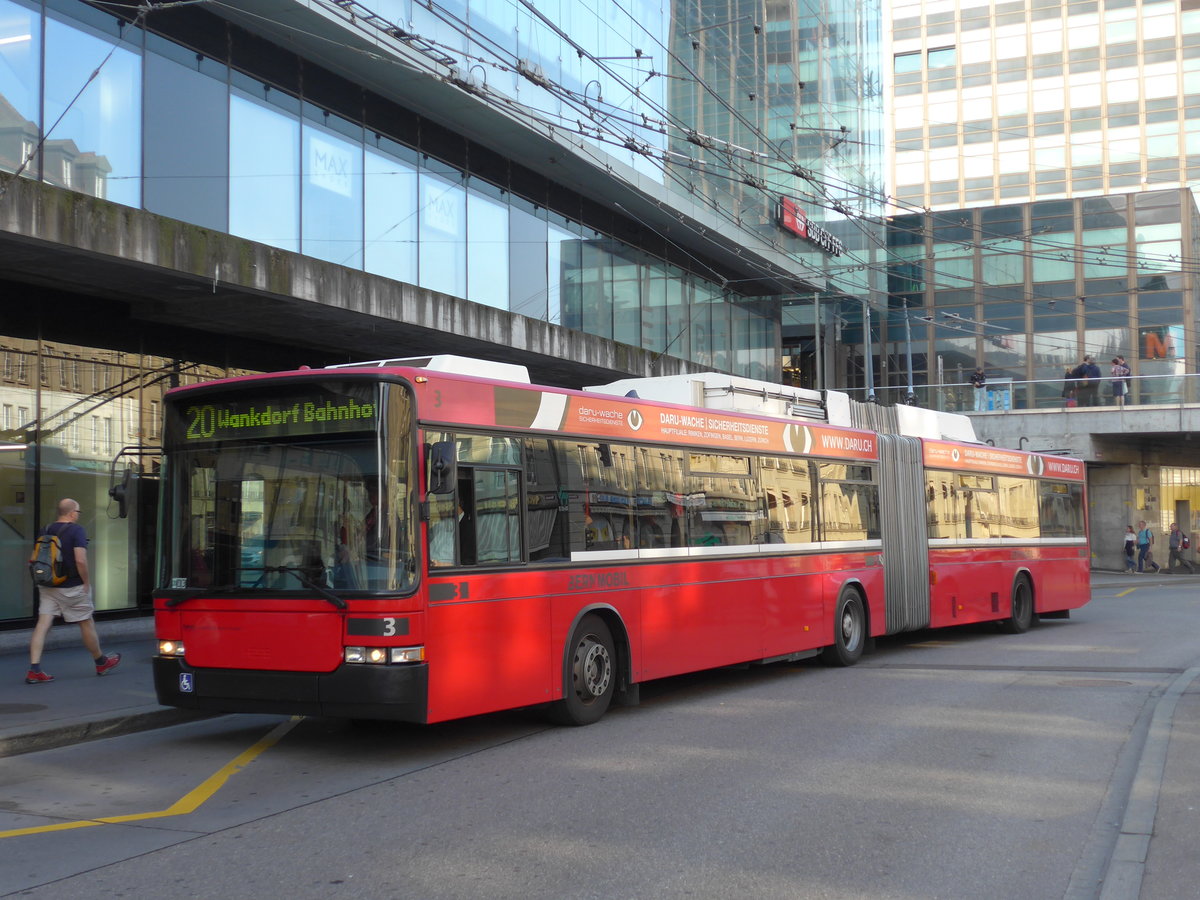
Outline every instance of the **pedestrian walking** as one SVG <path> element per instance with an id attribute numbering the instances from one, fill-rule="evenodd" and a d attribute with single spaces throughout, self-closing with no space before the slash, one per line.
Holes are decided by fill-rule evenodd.
<path id="1" fill-rule="evenodd" d="M 1131 370 L 1121 355 L 1112 359 L 1111 375 L 1113 379 L 1111 383 L 1112 394 L 1115 406 L 1124 406 L 1129 390 L 1128 380 L 1131 374 Z"/>
<path id="2" fill-rule="evenodd" d="M 1144 573 L 1147 565 L 1151 566 L 1156 573 L 1160 571 L 1161 567 L 1153 558 L 1152 548 L 1154 541 L 1154 535 L 1152 529 L 1142 519 L 1138 524 L 1137 540 L 1138 548 L 1137 573 Z"/>
<path id="3" fill-rule="evenodd" d="M 1190 547 L 1190 541 L 1187 535 L 1181 531 L 1177 523 L 1171 523 L 1170 530 L 1168 537 L 1169 553 L 1167 573 L 1175 573 L 1177 562 L 1180 567 L 1186 567 L 1189 574 L 1194 574 L 1194 569 L 1192 565 L 1183 555 L 1182 551 Z"/>
<path id="4" fill-rule="evenodd" d="M 88 539 L 84 528 L 78 524 L 81 512 L 79 504 L 74 499 L 64 498 L 56 506 L 57 519 L 39 532 L 39 537 L 43 534 L 56 535 L 62 548 L 61 560 L 68 576 L 62 584 L 55 586 L 39 586 L 39 615 L 30 641 L 30 667 L 25 678 L 26 684 L 42 684 L 54 681 L 54 676 L 43 671 L 40 664 L 46 636 L 56 616 L 61 616 L 64 621 L 79 624 L 82 642 L 93 658 L 97 675 L 105 675 L 120 663 L 122 654 L 104 654 L 101 649 L 93 618 L 92 578 L 87 559 Z"/>
<path id="5" fill-rule="evenodd" d="M 1123 549 L 1125 565 L 1125 574 L 1134 574 L 1136 571 L 1136 559 L 1137 535 L 1132 525 L 1128 525 L 1124 537 L 1124 545 Z"/>
<path id="6" fill-rule="evenodd" d="M 1099 405 L 1098 396 L 1099 382 L 1101 375 L 1099 368 L 1095 363 L 1093 356 L 1085 355 L 1081 364 L 1071 371 L 1071 377 L 1076 380 L 1076 393 L 1078 405 L 1082 407 L 1093 407 Z"/>
<path id="7" fill-rule="evenodd" d="M 974 411 L 987 411 L 986 376 L 983 367 L 977 367 L 974 372 L 969 378 L 974 390 Z"/>

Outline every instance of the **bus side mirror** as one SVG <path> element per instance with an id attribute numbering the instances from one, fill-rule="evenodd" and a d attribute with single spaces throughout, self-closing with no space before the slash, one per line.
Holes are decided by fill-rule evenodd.
<path id="1" fill-rule="evenodd" d="M 433 443 L 430 447 L 427 460 L 429 475 L 427 492 L 434 494 L 446 494 L 451 493 L 455 490 L 457 479 L 456 446 L 452 440 Z"/>
<path id="2" fill-rule="evenodd" d="M 118 504 L 118 518 L 126 518 L 128 515 L 127 502 L 129 498 L 129 491 L 133 475 L 132 468 L 127 467 L 124 472 L 120 483 L 111 485 L 108 492 L 111 498 Z"/>

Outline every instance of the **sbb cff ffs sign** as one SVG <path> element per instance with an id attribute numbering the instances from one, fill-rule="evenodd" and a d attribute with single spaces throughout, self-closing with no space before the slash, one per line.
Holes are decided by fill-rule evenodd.
<path id="1" fill-rule="evenodd" d="M 842 242 L 825 229 L 809 221 L 806 214 L 792 198 L 782 197 L 780 201 L 779 224 L 785 230 L 808 241 L 833 256 L 841 256 L 844 250 Z"/>

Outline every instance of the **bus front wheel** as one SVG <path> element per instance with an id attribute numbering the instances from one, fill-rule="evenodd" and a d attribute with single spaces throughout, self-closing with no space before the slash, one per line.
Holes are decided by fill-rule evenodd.
<path id="1" fill-rule="evenodd" d="M 588 725 L 600 719 L 610 706 L 614 694 L 616 678 L 615 665 L 616 655 L 610 629 L 598 615 L 587 615 L 577 625 L 567 646 L 563 699 L 553 704 L 550 711 L 551 717 L 557 724 L 572 725 Z"/>
<path id="2" fill-rule="evenodd" d="M 862 596 L 855 589 L 848 587 L 843 589 L 838 599 L 834 620 L 834 643 L 824 649 L 821 655 L 822 663 L 831 666 L 852 666 L 861 658 L 865 646 L 867 626 Z"/>

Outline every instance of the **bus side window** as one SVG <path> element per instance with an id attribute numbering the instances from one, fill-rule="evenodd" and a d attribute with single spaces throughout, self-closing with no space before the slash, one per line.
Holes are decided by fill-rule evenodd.
<path id="1" fill-rule="evenodd" d="M 428 494 L 428 501 L 430 513 L 428 530 L 429 534 L 429 564 L 434 567 L 451 566 L 457 562 L 456 544 L 457 515 L 461 505 L 454 493 Z"/>
<path id="2" fill-rule="evenodd" d="M 473 473 L 473 507 L 471 511 L 469 531 L 474 543 L 472 550 L 473 562 L 482 565 L 520 562 L 522 553 L 519 487 L 519 473 L 515 470 L 477 469 Z M 459 530 L 465 533 L 469 528 L 465 527 Z"/>

